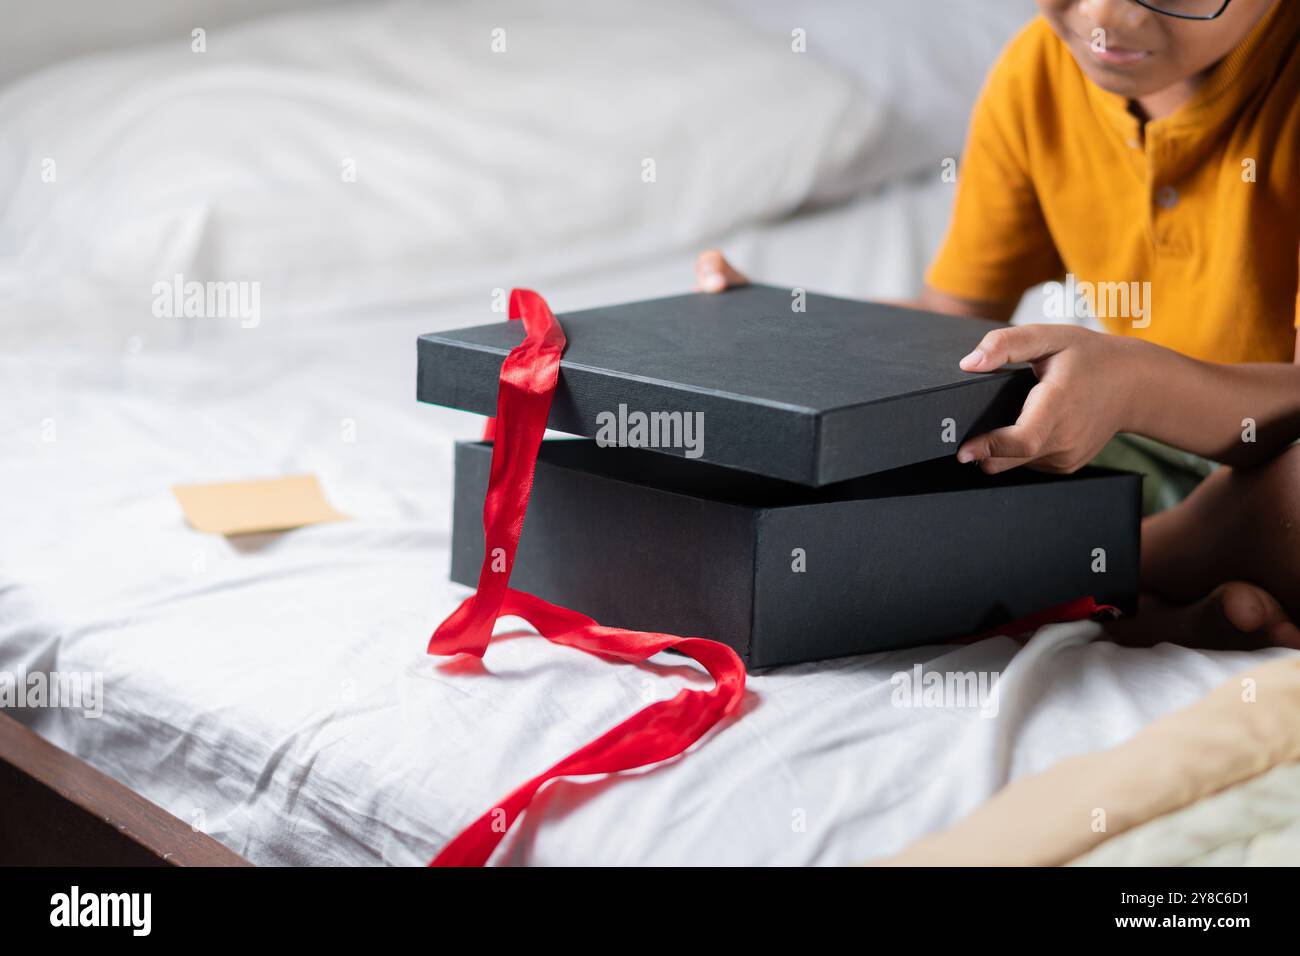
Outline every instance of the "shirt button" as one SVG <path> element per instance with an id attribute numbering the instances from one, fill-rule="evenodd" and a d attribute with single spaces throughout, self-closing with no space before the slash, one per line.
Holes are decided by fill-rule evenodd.
<path id="1" fill-rule="evenodd" d="M 1171 186 L 1164 186 L 1157 191 L 1156 196 L 1156 201 L 1163 209 L 1172 209 L 1178 202 L 1179 197 L 1176 189 Z"/>
<path id="2" fill-rule="evenodd" d="M 1131 138 L 1126 141 L 1126 145 L 1130 148 L 1137 149 L 1141 147 L 1141 142 L 1135 138 Z"/>

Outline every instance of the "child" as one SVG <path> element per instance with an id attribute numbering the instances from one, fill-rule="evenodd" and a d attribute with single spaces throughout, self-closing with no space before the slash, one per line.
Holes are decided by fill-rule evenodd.
<path id="1" fill-rule="evenodd" d="M 1011 43 L 993 69 L 973 115 L 948 236 L 927 275 L 919 307 L 1006 322 L 1026 289 L 1052 279 L 1093 290 L 1092 307 L 1111 335 L 1067 325 L 1031 324 L 995 329 L 960 364 L 966 371 L 988 372 L 1010 362 L 1030 362 L 1039 379 L 1016 424 L 968 439 L 956 455 L 990 474 L 1021 465 L 1065 474 L 1095 459 L 1146 472 L 1148 516 L 1142 526 L 1142 617 L 1110 625 L 1116 640 L 1146 644 L 1166 640 L 1216 647 L 1300 646 L 1300 520 L 1300 377 L 1300 278 L 1300 3 L 1293 0 L 1037 0 L 1041 15 Z M 700 289 L 718 291 L 746 280 L 715 250 L 696 263 Z"/>

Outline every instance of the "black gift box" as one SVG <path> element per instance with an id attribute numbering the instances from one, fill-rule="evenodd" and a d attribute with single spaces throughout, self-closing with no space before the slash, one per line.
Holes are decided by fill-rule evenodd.
<path id="1" fill-rule="evenodd" d="M 957 363 L 994 326 L 988 322 L 762 286 L 751 286 L 716 295 L 687 295 L 560 315 L 568 340 L 549 420 L 551 429 L 597 438 L 604 423 L 659 415 L 648 435 L 687 438 L 681 426 L 699 421 L 703 440 L 690 447 L 669 441 L 662 452 L 815 486 L 954 454 L 963 438 L 1014 422 L 1035 379 L 1030 369 L 1017 367 L 986 374 L 961 372 Z M 498 375 L 503 359 L 523 338 L 521 322 L 501 322 L 419 338 L 418 399 L 491 416 L 495 413 Z M 635 423 L 616 432 L 639 446 Z"/>
<path id="2" fill-rule="evenodd" d="M 604 625 L 712 638 L 732 645 L 752 668 L 877 651 L 967 636 L 1083 596 L 1133 612 L 1137 593 L 1141 478 L 1095 467 L 1057 478 L 1019 468 L 994 478 L 952 460 L 916 465 L 817 489 L 646 451 L 598 447 L 589 440 L 543 441 L 511 585 L 593 617 Z M 491 444 L 462 442 L 456 449 L 452 580 L 475 585 L 483 556 L 482 510 L 491 461 Z"/>
<path id="3" fill-rule="evenodd" d="M 735 648 L 752 668 L 883 650 L 968 636 L 1085 596 L 1132 612 L 1136 606 L 1141 488 L 1139 476 L 1093 468 L 1060 478 L 1020 469 L 993 478 L 954 459 L 964 437 L 1014 422 L 1035 376 L 1020 366 L 985 375 L 963 373 L 957 363 L 992 327 L 989 323 L 755 285 L 721 294 L 681 296 L 559 316 L 568 338 L 549 420 L 551 428 L 599 439 L 543 442 L 511 584 L 612 626 L 720 639 Z M 504 322 L 419 338 L 419 399 L 485 414 L 495 413 L 500 363 L 524 335 L 520 322 Z M 483 555 L 482 512 L 492 446 L 474 442 L 456 447 L 452 580 L 475 585 Z"/>

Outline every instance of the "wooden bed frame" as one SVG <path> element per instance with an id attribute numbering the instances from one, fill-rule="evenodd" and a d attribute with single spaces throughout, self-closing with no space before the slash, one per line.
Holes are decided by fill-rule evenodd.
<path id="1" fill-rule="evenodd" d="M 76 757 L 56 747 L 8 715 L 0 712 L 0 865 L 16 866 L 249 866 L 248 861 Z"/>

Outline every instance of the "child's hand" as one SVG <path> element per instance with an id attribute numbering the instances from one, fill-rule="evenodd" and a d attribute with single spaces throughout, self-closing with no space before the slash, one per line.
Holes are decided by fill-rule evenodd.
<path id="1" fill-rule="evenodd" d="M 1052 473 L 1070 473 L 1087 464 L 1118 431 L 1128 431 L 1140 372 L 1132 353 L 1142 342 L 1068 326 L 1036 324 L 998 329 L 987 334 L 974 351 L 960 361 L 962 370 L 987 373 L 1010 363 L 1029 362 L 1039 380 L 1028 395 L 1017 423 L 969 439 L 958 450 L 957 459 L 962 462 L 977 461 L 984 472 L 994 474 L 1023 464 Z"/>
<path id="2" fill-rule="evenodd" d="M 731 265 L 717 249 L 704 251 L 698 256 L 695 269 L 697 290 L 712 293 L 721 292 L 729 288 L 746 285 L 749 280 Z"/>

